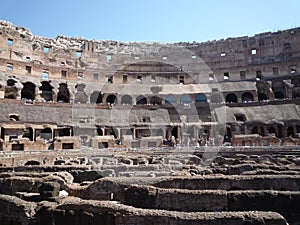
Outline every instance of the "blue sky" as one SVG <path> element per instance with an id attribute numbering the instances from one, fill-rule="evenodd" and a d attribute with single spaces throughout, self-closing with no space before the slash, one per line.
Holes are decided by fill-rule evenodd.
<path id="1" fill-rule="evenodd" d="M 13 23 L 30 29 L 34 34 L 51 38 L 61 35 L 75 37 L 80 36 L 87 39 L 131 41 L 153 41 L 168 42 L 191 41 L 205 41 L 230 37 L 253 35 L 257 33 L 287 29 L 300 26 L 300 0 L 294 0 L 212 0 L 133 0 L 88 0 L 84 1 L 56 0 L 47 1 L 27 0 L 6 0 L 1 3 L 0 10 L 0 19 L 9 21 Z"/>

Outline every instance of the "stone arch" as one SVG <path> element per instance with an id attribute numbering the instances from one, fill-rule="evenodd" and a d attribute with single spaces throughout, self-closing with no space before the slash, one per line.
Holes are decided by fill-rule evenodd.
<path id="1" fill-rule="evenodd" d="M 228 93 L 230 94 L 227 94 L 225 99 L 226 103 L 237 103 L 238 101 L 237 95 L 233 93 Z"/>
<path id="2" fill-rule="evenodd" d="M 254 97 L 253 94 L 250 93 L 250 92 L 246 92 L 242 94 L 241 99 L 242 97 L 242 102 L 245 102 L 254 101 Z"/>
<path id="3" fill-rule="evenodd" d="M 136 104 L 139 105 L 146 105 L 147 104 L 147 100 L 145 96 L 141 95 L 137 97 L 136 100 Z"/>
<path id="4" fill-rule="evenodd" d="M 91 94 L 90 99 L 90 103 L 93 104 L 98 104 L 102 103 L 102 96 L 101 92 L 97 91 L 95 91 Z"/>
<path id="5" fill-rule="evenodd" d="M 165 98 L 165 103 L 168 104 L 176 104 L 177 102 L 176 97 L 174 95 L 170 94 L 171 95 L 167 95 Z"/>
<path id="6" fill-rule="evenodd" d="M 220 94 L 214 93 L 216 94 L 212 94 L 210 98 L 212 104 L 213 103 L 221 103 L 222 102 L 222 98 Z"/>
<path id="7" fill-rule="evenodd" d="M 282 99 L 286 98 L 286 92 L 285 83 L 281 80 L 274 80 L 272 83 L 272 90 L 274 94 L 274 98 L 277 99 Z"/>
<path id="8" fill-rule="evenodd" d="M 107 96 L 106 101 L 107 104 L 116 104 L 117 102 L 117 96 L 113 94 L 111 94 Z"/>
<path id="9" fill-rule="evenodd" d="M 16 86 L 14 85 L 18 82 L 13 79 L 8 79 L 7 82 L 7 86 L 5 88 L 5 98 L 12 99 L 16 99 L 18 95 L 18 90 Z"/>
<path id="10" fill-rule="evenodd" d="M 35 86 L 36 88 L 35 84 L 34 84 L 30 82 L 27 82 L 23 84 L 23 87 L 21 91 L 21 98 L 24 99 L 29 99 L 33 101 L 35 98 Z"/>
<path id="11" fill-rule="evenodd" d="M 123 95 L 121 99 L 121 104 L 133 105 L 132 104 L 132 97 L 129 95 Z"/>
<path id="12" fill-rule="evenodd" d="M 200 93 L 198 94 L 197 94 L 195 98 L 195 102 L 198 103 L 207 102 L 207 99 L 205 94 Z"/>
<path id="13" fill-rule="evenodd" d="M 150 104 L 155 105 L 161 105 L 162 103 L 162 99 L 161 98 L 157 96 L 154 96 L 150 98 Z"/>
<path id="14" fill-rule="evenodd" d="M 192 103 L 192 99 L 191 98 L 188 94 L 185 94 L 181 96 L 180 99 L 180 103 L 183 104 L 191 104 Z"/>
<path id="15" fill-rule="evenodd" d="M 43 85 L 39 88 L 41 92 L 41 94 L 40 94 L 42 98 L 46 101 L 52 101 L 53 99 L 53 88 L 48 81 L 42 81 L 41 84 Z"/>
<path id="16" fill-rule="evenodd" d="M 68 87 L 69 86 L 65 83 L 60 83 L 59 86 L 58 91 L 59 89 L 57 96 L 57 102 L 61 102 L 68 103 L 70 102 L 70 93 Z"/>
<path id="17" fill-rule="evenodd" d="M 74 103 L 83 103 L 81 104 L 87 103 L 88 99 L 88 95 L 84 92 L 84 90 L 86 86 L 85 84 L 81 83 L 80 84 L 76 84 L 75 86 L 76 92 L 74 98 Z"/>

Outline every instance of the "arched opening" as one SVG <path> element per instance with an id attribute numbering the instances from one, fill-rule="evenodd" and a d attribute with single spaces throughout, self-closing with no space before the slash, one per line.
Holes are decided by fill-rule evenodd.
<path id="1" fill-rule="evenodd" d="M 117 99 L 116 95 L 110 94 L 112 95 L 108 95 L 108 97 L 106 99 L 106 103 L 109 104 L 116 104 L 117 103 Z"/>
<path id="2" fill-rule="evenodd" d="M 269 134 L 275 134 L 273 135 L 277 136 L 276 131 L 274 127 L 270 127 L 269 130 Z"/>
<path id="3" fill-rule="evenodd" d="M 192 102 L 192 100 L 190 96 L 186 94 L 185 94 L 181 96 L 180 101 L 181 104 L 191 104 Z"/>
<path id="4" fill-rule="evenodd" d="M 165 98 L 165 103 L 168 104 L 176 104 L 177 101 L 175 96 L 173 95 L 167 95 Z"/>
<path id="5" fill-rule="evenodd" d="M 40 86 L 40 91 L 42 91 L 41 96 L 45 101 L 52 101 L 53 99 L 53 90 L 52 92 L 53 87 L 51 86 L 49 82 L 45 81 L 41 82 L 42 84 L 41 88 Z"/>
<path id="6" fill-rule="evenodd" d="M 247 92 L 243 94 L 242 97 L 242 102 L 247 102 L 254 101 L 254 98 L 252 94 L 248 92 Z"/>
<path id="7" fill-rule="evenodd" d="M 18 94 L 18 90 L 15 86 L 15 83 L 17 83 L 16 81 L 12 79 L 8 79 L 7 82 L 7 86 L 5 88 L 5 98 L 12 99 L 16 99 Z"/>
<path id="8" fill-rule="evenodd" d="M 283 93 L 279 91 L 274 93 L 274 98 L 277 99 L 284 99 L 285 98 L 284 93 Z"/>
<path id="9" fill-rule="evenodd" d="M 128 95 L 124 95 L 123 97 L 122 95 L 121 104 L 133 105 L 132 104 L 132 97 Z"/>
<path id="10" fill-rule="evenodd" d="M 95 91 L 91 94 L 90 99 L 90 103 L 93 104 L 98 104 L 102 103 L 102 96 L 101 92 L 97 91 Z"/>
<path id="11" fill-rule="evenodd" d="M 218 94 L 212 94 L 210 100 L 211 98 L 211 103 L 221 103 L 222 101 L 222 99 L 220 95 Z"/>
<path id="12" fill-rule="evenodd" d="M 17 114 L 9 114 L 9 120 L 12 121 L 19 121 L 20 119 L 19 120 L 19 115 Z"/>
<path id="13" fill-rule="evenodd" d="M 294 129 L 292 126 L 289 126 L 287 129 L 287 136 L 290 137 L 294 137 L 295 134 Z"/>
<path id="14" fill-rule="evenodd" d="M 225 99 L 226 103 L 237 103 L 237 96 L 235 94 L 231 93 L 229 94 L 227 94 Z"/>
<path id="15" fill-rule="evenodd" d="M 61 102 L 68 103 L 70 102 L 70 93 L 68 89 L 68 85 L 66 83 L 63 83 L 59 84 L 59 86 L 58 91 L 59 89 L 59 91 L 57 95 L 57 102 Z"/>
<path id="16" fill-rule="evenodd" d="M 261 101 L 268 100 L 268 98 L 266 94 L 264 93 L 258 93 L 258 100 Z"/>
<path id="17" fill-rule="evenodd" d="M 21 93 L 21 98 L 24 99 L 32 100 L 32 102 L 35 98 L 35 86 L 34 84 L 30 82 L 27 82 L 23 84 L 23 87 Z"/>
<path id="18" fill-rule="evenodd" d="M 286 87 L 285 89 L 286 84 L 281 80 L 274 80 L 272 83 L 272 90 L 274 94 L 274 98 L 277 99 L 284 99 L 286 96 Z"/>
<path id="19" fill-rule="evenodd" d="M 43 128 L 45 129 L 41 130 L 40 135 L 40 137 L 47 140 L 51 140 L 52 138 L 52 129 L 50 128 Z"/>
<path id="20" fill-rule="evenodd" d="M 156 96 L 154 96 L 150 98 L 150 104 L 155 105 L 161 105 L 162 103 L 162 99 Z"/>
<path id="21" fill-rule="evenodd" d="M 195 102 L 198 103 L 208 102 L 207 101 L 207 99 L 205 94 L 197 94 L 195 98 Z"/>
<path id="22" fill-rule="evenodd" d="M 137 97 L 136 100 L 136 104 L 139 105 L 146 105 L 147 104 L 147 100 L 145 96 L 141 95 Z"/>

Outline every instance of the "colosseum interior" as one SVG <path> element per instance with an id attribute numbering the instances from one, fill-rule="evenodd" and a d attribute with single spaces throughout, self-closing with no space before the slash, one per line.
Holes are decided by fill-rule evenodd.
<path id="1" fill-rule="evenodd" d="M 66 224 L 81 225 L 182 224 L 300 225 L 300 156 L 298 148 L 300 144 L 300 116 L 299 112 L 300 82 L 298 67 L 300 63 L 300 28 L 200 43 L 150 43 L 88 40 L 81 38 L 59 36 L 55 39 L 37 36 L 31 33 L 29 29 L 17 26 L 7 21 L 0 21 L 0 225 L 55 225 Z"/>

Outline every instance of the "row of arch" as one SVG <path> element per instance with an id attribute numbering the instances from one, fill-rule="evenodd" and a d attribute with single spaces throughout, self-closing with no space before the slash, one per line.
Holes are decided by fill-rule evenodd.
<path id="1" fill-rule="evenodd" d="M 288 137 L 294 137 L 296 133 L 300 133 L 300 125 L 292 126 L 293 125 L 285 127 L 279 125 L 277 126 L 274 125 L 274 126 L 265 127 L 261 126 L 254 126 L 251 131 L 252 134 L 258 134 L 262 136 L 266 136 L 268 134 L 273 134 L 277 137 L 279 138 Z"/>
<path id="2" fill-rule="evenodd" d="M 197 94 L 193 100 L 191 96 L 187 94 L 183 94 L 178 98 L 171 94 L 162 97 L 154 96 L 148 98 L 142 95 L 136 97 L 134 100 L 132 96 L 128 95 L 128 94 L 121 96 L 119 100 L 116 94 L 111 94 L 107 96 L 103 100 L 103 94 L 99 91 L 94 91 L 90 97 L 90 103 L 94 104 L 96 103 L 101 104 L 99 103 L 118 104 L 116 103 L 125 104 L 133 104 L 142 105 L 147 104 L 160 105 L 164 103 L 168 104 L 174 104 L 178 103 L 183 104 L 200 103 L 207 102 L 207 98 L 205 94 L 201 93 Z M 42 81 L 38 91 L 41 91 L 40 97 L 47 101 L 67 102 L 66 103 L 70 102 L 70 94 L 67 83 L 60 83 L 59 85 L 58 92 L 54 100 L 54 95 L 53 88 L 48 81 Z M 225 101 L 227 103 L 238 103 L 238 96 L 234 93 L 228 93 L 223 100 L 222 94 L 218 93 L 212 93 L 210 100 L 211 103 L 221 103 Z M 36 95 L 36 85 L 30 82 L 25 82 L 27 83 L 23 83 L 23 87 L 21 91 L 21 98 L 24 99 L 34 100 Z M 5 89 L 5 98 L 9 98 L 16 99 L 18 92 L 17 88 L 14 86 L 16 81 L 10 78 L 7 82 L 7 86 Z M 246 92 L 241 95 L 241 102 L 247 102 L 254 101 L 254 97 L 252 93 Z M 269 98 L 267 94 L 263 92 L 259 92 L 257 98 L 258 96 L 258 101 L 269 100 Z M 278 91 L 274 93 L 274 99 L 282 99 L 286 97 L 283 92 Z M 83 102 L 77 101 L 83 103 L 87 103 L 88 98 Z M 74 103 L 76 101 L 76 94 Z M 84 90 L 79 90 L 82 92 Z"/>
<path id="3" fill-rule="evenodd" d="M 35 100 L 36 96 L 36 86 L 34 83 L 30 82 L 25 82 L 24 84 L 23 82 L 23 87 L 21 90 L 21 99 L 31 100 L 31 101 Z M 54 101 L 54 95 L 53 88 L 49 82 L 47 81 L 42 81 L 40 86 L 39 89 L 41 98 L 42 98 L 46 101 Z M 59 85 L 58 92 L 56 97 L 56 101 L 59 102 L 70 102 L 70 93 L 68 87 L 68 85 L 64 83 L 60 83 Z M 8 81 L 7 79 L 7 85 L 5 88 L 5 98 L 12 99 L 16 99 L 18 94 L 18 88 L 14 85 L 18 82 L 13 79 L 9 79 Z"/>
<path id="4" fill-rule="evenodd" d="M 114 94 L 111 94 L 106 97 L 105 102 L 105 103 L 110 104 L 119 104 L 117 103 L 128 105 L 133 105 L 131 104 L 140 105 L 144 105 L 149 104 L 153 105 L 170 104 L 177 104 L 179 99 L 179 103 L 184 104 L 191 104 L 193 101 L 191 97 L 187 94 L 182 94 L 178 100 L 176 96 L 171 94 L 163 97 L 155 96 L 147 97 L 143 95 L 138 95 L 135 99 L 131 96 L 127 94 L 122 96 L 121 95 L 119 99 L 118 96 Z M 96 91 L 91 94 L 90 101 L 91 104 L 97 103 L 95 104 L 103 103 L 103 97 L 101 93 L 101 92 Z M 195 97 L 195 102 L 198 103 L 203 103 L 207 102 L 207 98 L 206 98 L 205 94 L 197 94 Z"/>

